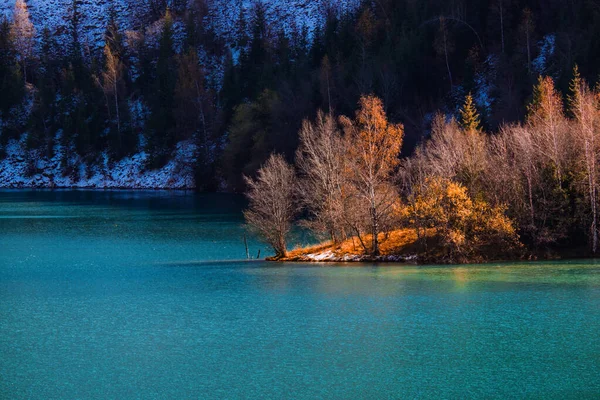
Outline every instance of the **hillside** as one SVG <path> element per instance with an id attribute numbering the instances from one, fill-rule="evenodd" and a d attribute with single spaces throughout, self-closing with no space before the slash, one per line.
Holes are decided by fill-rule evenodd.
<path id="1" fill-rule="evenodd" d="M 156 17 L 154 10 L 159 1 L 147 0 L 77 0 L 79 11 L 82 16 L 81 27 L 86 42 L 93 46 L 102 46 L 104 30 L 108 21 L 110 8 L 114 8 L 121 26 L 125 30 L 138 29 Z M 357 6 L 359 0 L 344 0 L 340 1 L 322 0 L 279 0 L 275 1 L 264 1 L 267 11 L 268 22 L 272 29 L 282 26 L 287 29 L 295 25 L 299 27 L 307 26 L 311 32 L 317 24 L 323 24 L 326 9 L 332 7 L 341 13 L 349 11 Z M 72 9 L 73 0 L 26 0 L 33 22 L 39 33 L 45 26 L 60 35 L 66 33 L 69 14 Z M 217 33 L 229 40 L 233 40 L 232 22 L 236 21 L 242 12 L 248 12 L 255 0 L 210 0 L 206 2 L 208 7 L 208 15 L 206 19 L 206 28 L 214 29 Z M 0 12 L 10 17 L 13 11 L 15 0 L 0 0 Z"/>
<path id="2" fill-rule="evenodd" d="M 373 94 L 381 98 L 392 121 L 404 123 L 406 134 L 403 157 L 429 137 L 436 112 L 455 119 L 466 96 L 471 93 L 485 129 L 496 133 L 505 124 L 525 120 L 538 76 L 551 76 L 564 99 L 576 64 L 582 77 L 594 85 L 599 71 L 600 8 L 593 2 L 577 2 L 566 6 L 557 0 L 541 4 L 527 0 L 475 0 L 415 2 L 408 0 L 288 0 L 266 1 L 234 0 L 0 0 L 0 12 L 8 17 L 0 30 L 0 92 L 0 162 L 4 171 L 35 171 L 28 155 L 40 152 L 39 169 L 49 168 L 60 149 L 70 149 L 89 172 L 109 159 L 106 169 L 126 159 L 145 161 L 136 167 L 140 174 L 159 172 L 175 158 L 182 145 L 192 144 L 194 177 L 199 190 L 244 190 L 243 175 L 253 176 L 273 150 L 293 160 L 303 119 L 313 119 L 319 109 L 351 117 L 362 94 Z M 69 176 L 73 170 L 63 153 L 58 172 L 38 171 Z M 29 181 L 27 176 L 6 176 L 0 186 Z M 16 3 L 21 6 L 18 21 L 12 15 Z"/>

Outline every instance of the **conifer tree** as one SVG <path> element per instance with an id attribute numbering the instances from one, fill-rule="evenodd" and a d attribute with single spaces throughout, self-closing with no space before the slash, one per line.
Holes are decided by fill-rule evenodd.
<path id="1" fill-rule="evenodd" d="M 57 83 L 58 63 L 53 54 L 56 49 L 56 43 L 48 27 L 42 31 L 40 61 L 39 70 L 37 76 L 36 87 L 38 88 L 34 100 L 34 105 L 30 121 L 31 133 L 29 137 L 29 147 L 38 147 L 46 142 L 46 156 L 52 156 L 54 121 L 57 112 L 56 107 Z"/>
<path id="2" fill-rule="evenodd" d="M 475 106 L 471 93 L 466 96 L 463 106 L 460 110 L 461 121 L 461 127 L 467 132 L 474 132 L 479 131 L 480 127 L 480 118 Z"/>
<path id="3" fill-rule="evenodd" d="M 175 107 L 174 96 L 177 73 L 173 43 L 173 21 L 171 13 L 168 8 L 163 18 L 163 26 L 159 41 L 158 55 L 155 72 L 153 88 L 150 101 L 151 114 L 147 125 L 149 129 L 148 148 L 150 154 L 149 163 L 150 168 L 160 167 L 167 162 L 175 143 L 174 127 L 176 123 L 173 111 Z"/>
<path id="4" fill-rule="evenodd" d="M 580 75 L 578 66 L 576 63 L 572 71 L 573 76 L 569 84 L 569 93 L 567 97 L 569 107 L 568 112 L 571 117 L 575 117 L 577 105 L 580 104 L 580 98 L 581 91 L 582 79 Z"/>
<path id="5" fill-rule="evenodd" d="M 9 112 L 11 109 L 21 103 L 25 93 L 25 89 L 24 84 L 17 61 L 17 52 L 15 46 L 13 31 L 11 28 L 11 24 L 6 17 L 0 23 L 0 128 L 1 137 L 3 141 L 8 138 L 5 132 L 1 132 L 5 130 L 10 119 Z"/>
<path id="6" fill-rule="evenodd" d="M 84 67 L 83 62 L 81 42 L 79 37 L 80 21 L 81 16 L 80 13 L 77 0 L 73 0 L 71 6 L 71 11 L 69 17 L 69 31 L 71 38 L 69 45 L 68 58 L 68 62 L 72 64 L 75 75 L 75 80 L 79 82 L 82 80 L 83 70 Z"/>

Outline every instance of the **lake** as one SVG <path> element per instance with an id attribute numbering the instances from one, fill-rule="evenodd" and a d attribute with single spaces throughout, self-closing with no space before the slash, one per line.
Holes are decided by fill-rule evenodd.
<path id="1" fill-rule="evenodd" d="M 345 399 L 429 398 L 600 398 L 600 265 L 593 261 L 445 266 L 276 264 L 244 260 L 243 198 L 230 195 L 197 195 L 174 192 L 129 192 L 0 190 L 0 399 L 240 398 Z M 266 246 L 249 237 L 250 253 L 254 256 Z"/>

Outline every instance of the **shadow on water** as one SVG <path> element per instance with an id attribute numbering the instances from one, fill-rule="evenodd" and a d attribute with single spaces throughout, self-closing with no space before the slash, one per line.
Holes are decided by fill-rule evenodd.
<path id="1" fill-rule="evenodd" d="M 23 203 L 49 203 L 53 204 L 66 203 L 70 205 L 103 206 L 119 207 L 133 209 L 139 208 L 144 209 L 168 211 L 179 210 L 193 210 L 200 213 L 206 212 L 212 214 L 216 211 L 222 214 L 237 213 L 245 207 L 247 203 L 244 195 L 221 194 L 217 193 L 207 194 L 202 194 L 191 191 L 139 190 L 102 190 L 80 189 L 37 189 L 33 190 L 3 189 L 0 192 L 0 203 L 18 202 Z"/>

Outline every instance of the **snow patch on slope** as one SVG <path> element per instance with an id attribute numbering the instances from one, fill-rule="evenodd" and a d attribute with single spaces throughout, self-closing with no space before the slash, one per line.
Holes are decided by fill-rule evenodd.
<path id="1" fill-rule="evenodd" d="M 69 187 L 90 188 L 127 188 L 152 189 L 156 188 L 171 189 L 191 189 L 195 187 L 194 176 L 195 155 L 196 147 L 190 140 L 178 143 L 172 158 L 163 168 L 148 171 L 145 167 L 148 155 L 143 151 L 116 162 L 111 162 L 106 154 L 103 154 L 101 162 L 97 165 L 90 165 L 84 161 L 70 149 L 66 149 L 59 145 L 55 146 L 54 156 L 50 158 L 44 157 L 39 150 L 27 151 L 25 145 L 25 137 L 21 141 L 11 140 L 5 148 L 6 157 L 0 161 L 0 187 L 48 187 L 65 188 Z M 63 173 L 65 162 L 71 171 L 66 177 Z"/>
<path id="2" fill-rule="evenodd" d="M 547 34 L 539 43 L 540 50 L 539 54 L 532 62 L 533 68 L 538 74 L 543 75 L 547 75 L 550 69 L 551 65 L 551 59 L 555 52 L 555 48 L 556 36 L 553 34 Z"/>
<path id="3" fill-rule="evenodd" d="M 80 25 L 82 41 L 93 48 L 103 46 L 103 36 L 111 7 L 115 10 L 119 24 L 123 30 L 139 29 L 144 21 L 152 14 L 152 0 L 76 0 L 81 17 Z M 293 27 L 300 28 L 305 25 L 311 32 L 319 24 L 324 23 L 325 11 L 330 9 L 340 14 L 356 8 L 360 0 L 263 0 L 266 10 L 267 20 L 271 29 L 282 27 L 288 34 Z M 44 27 L 48 27 L 51 32 L 61 35 L 65 38 L 68 32 L 68 20 L 71 13 L 73 0 L 25 0 L 37 32 L 41 33 Z M 248 19 L 248 12 L 257 0 L 208 0 L 209 14 L 206 21 L 209 28 L 230 41 L 234 39 L 236 24 L 243 9 Z M 0 0 L 0 14 L 11 18 L 16 0 Z"/>

